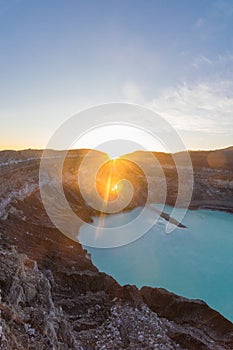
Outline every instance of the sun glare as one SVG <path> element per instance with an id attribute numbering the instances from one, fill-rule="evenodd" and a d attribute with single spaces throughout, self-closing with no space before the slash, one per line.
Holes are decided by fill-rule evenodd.
<path id="1" fill-rule="evenodd" d="M 113 161 L 117 160 L 119 157 L 120 156 L 113 156 L 113 157 L 109 155 L 108 154 L 109 159 Z"/>
<path id="2" fill-rule="evenodd" d="M 105 202 L 116 200 L 121 190 L 121 188 L 119 185 L 119 181 L 124 177 L 124 173 L 125 169 L 124 168 L 122 159 L 118 157 L 114 158 L 109 158 L 109 159 L 100 169 L 97 175 L 97 187 Z"/>
<path id="3" fill-rule="evenodd" d="M 113 186 L 111 190 L 113 191 L 113 192 L 118 190 L 118 185 L 116 184 L 117 185 Z"/>

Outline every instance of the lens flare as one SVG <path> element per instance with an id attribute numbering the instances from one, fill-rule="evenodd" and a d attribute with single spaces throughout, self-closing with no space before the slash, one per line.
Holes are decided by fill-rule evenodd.
<path id="1" fill-rule="evenodd" d="M 41 158 L 39 177 L 40 195 L 47 214 L 52 223 L 66 236 L 85 245 L 94 247 L 109 248 L 121 246 L 132 242 L 141 237 L 157 222 L 159 215 L 154 215 L 148 219 L 147 210 L 149 203 L 158 203 L 164 206 L 169 188 L 166 175 L 170 170 L 167 165 L 163 166 L 151 150 L 159 150 L 159 144 L 168 154 L 173 149 L 183 150 L 182 157 L 176 157 L 172 155 L 177 176 L 177 189 L 172 196 L 174 204 L 170 216 L 175 218 L 179 223 L 184 218 L 192 198 L 193 186 L 193 169 L 189 153 L 185 150 L 185 146 L 174 128 L 162 117 L 151 110 L 138 105 L 123 103 L 112 103 L 97 106 L 84 110 L 66 120 L 52 135 Z M 96 215 L 104 216 L 131 210 L 137 207 L 142 208 L 136 218 L 129 222 L 111 227 L 110 234 L 108 228 L 102 227 L 98 236 L 82 237 L 82 241 L 79 240 L 79 230 L 84 223 L 93 228 L 91 217 Z M 82 140 L 86 136 L 94 142 L 84 150 L 80 150 L 77 155 L 73 150 L 76 143 Z M 66 158 L 72 163 L 69 171 L 64 178 Z M 166 227 L 166 233 L 171 233 L 175 226 L 168 221 Z M 121 154 L 125 155 L 117 158 L 108 158 L 107 153 L 113 156 Z M 55 157 L 52 150 L 64 150 Z M 93 137 L 92 131 L 96 131 L 99 137 Z M 132 153 L 127 152 L 125 146 L 129 149 L 129 141 Z M 76 192 L 70 190 L 70 185 L 74 186 Z M 105 152 L 97 153 L 97 148 Z M 133 151 L 138 149 L 141 154 Z M 74 164 L 77 159 L 78 167 Z M 110 128 L 113 132 L 109 132 Z M 104 138 L 106 134 L 108 138 Z"/>
<path id="2" fill-rule="evenodd" d="M 113 192 L 118 190 L 118 185 L 116 184 L 117 185 L 113 186 L 111 190 L 113 191 Z"/>

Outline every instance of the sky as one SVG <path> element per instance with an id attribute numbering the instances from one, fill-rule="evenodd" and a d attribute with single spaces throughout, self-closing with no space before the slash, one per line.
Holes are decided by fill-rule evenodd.
<path id="1" fill-rule="evenodd" d="M 106 0 L 0 0 L 0 149 L 45 148 L 53 132 L 69 118 L 80 111 L 93 106 L 114 102 L 124 102 L 135 103 L 151 109 L 167 120 L 177 131 L 188 149 L 211 149 L 222 148 L 233 144 L 233 0 L 227 0 Z"/>

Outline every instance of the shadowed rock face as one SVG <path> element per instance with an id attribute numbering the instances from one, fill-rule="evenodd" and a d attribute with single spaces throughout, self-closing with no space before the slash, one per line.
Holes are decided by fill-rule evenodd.
<path id="1" fill-rule="evenodd" d="M 2 216 L 0 220 L 0 282 L 1 294 L 0 309 L 1 313 L 0 324 L 0 350 L 31 349 L 68 349 L 194 349 L 233 349 L 233 325 L 218 313 L 201 301 L 189 300 L 160 289 L 144 287 L 139 291 L 135 286 L 120 286 L 112 277 L 100 272 L 93 264 L 88 254 L 81 245 L 67 238 L 54 228 L 43 208 L 38 187 L 38 171 L 40 154 L 33 151 L 23 161 L 17 162 L 4 153 L 4 164 L 0 169 L 1 185 L 0 192 Z M 78 199 L 79 209 L 87 220 L 91 220 L 91 216 L 95 214 L 72 189 L 72 181 L 66 183 L 66 193 L 75 210 Z"/>

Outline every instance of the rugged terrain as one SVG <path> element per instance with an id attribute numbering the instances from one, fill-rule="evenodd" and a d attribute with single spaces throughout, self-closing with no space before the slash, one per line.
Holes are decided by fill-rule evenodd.
<path id="1" fill-rule="evenodd" d="M 62 349 L 172 349 L 233 349 L 233 325 L 217 312 L 209 308 L 204 302 L 197 300 L 190 300 L 177 296 L 162 289 L 144 287 L 140 290 L 133 286 L 121 286 L 111 277 L 99 271 L 92 263 L 91 258 L 79 243 L 67 238 L 54 227 L 48 218 L 41 202 L 38 180 L 41 151 L 28 150 L 22 152 L 0 151 L 0 238 L 1 242 L 0 255 L 0 286 L 1 290 L 0 349 Z M 215 152 L 224 152 L 224 163 L 218 153 L 191 154 L 194 167 L 194 192 L 191 204 L 193 208 L 203 206 L 232 211 L 233 207 L 233 180 L 232 149 Z M 63 184 L 66 196 L 74 211 L 86 221 L 91 221 L 93 216 L 99 213 L 86 205 L 75 182 L 79 165 L 87 150 L 70 152 L 64 167 L 64 180 Z M 176 174 L 170 155 L 157 154 L 158 159 L 163 165 L 169 189 L 167 202 L 172 204 L 175 198 L 177 181 Z M 128 209 L 141 204 L 140 194 L 145 197 L 146 188 L 142 187 L 135 196 Z M 58 154 L 51 151 L 51 161 Z M 140 155 L 133 154 L 132 158 Z"/>

